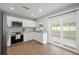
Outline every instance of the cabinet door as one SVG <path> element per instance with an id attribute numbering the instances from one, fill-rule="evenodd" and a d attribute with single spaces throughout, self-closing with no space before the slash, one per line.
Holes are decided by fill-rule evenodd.
<path id="1" fill-rule="evenodd" d="M 33 39 L 37 41 L 38 41 L 38 33 L 36 31 L 33 35 Z"/>
<path id="2" fill-rule="evenodd" d="M 33 39 L 32 32 L 29 32 L 28 35 L 28 40 L 32 40 Z"/>
<path id="3" fill-rule="evenodd" d="M 7 17 L 7 26 L 9 26 L 10 28 L 11 24 L 11 20 L 12 18 L 8 16 Z"/>
<path id="4" fill-rule="evenodd" d="M 38 33 L 38 39 L 40 43 L 43 43 L 43 33 Z"/>
<path id="5" fill-rule="evenodd" d="M 23 27 L 35 27 L 35 21 L 27 20 L 23 20 Z"/>
<path id="6" fill-rule="evenodd" d="M 7 42 L 7 46 L 8 48 L 11 44 L 11 35 L 8 35 L 7 40 L 8 38 Z"/>
<path id="7" fill-rule="evenodd" d="M 28 24 L 24 21 L 26 20 L 23 20 L 23 27 L 26 27 L 27 25 Z"/>
<path id="8" fill-rule="evenodd" d="M 32 33 L 27 33 L 29 32 L 25 33 L 24 34 L 24 42 L 27 41 L 34 39 L 33 38 L 31 34 Z"/>
<path id="9" fill-rule="evenodd" d="M 24 33 L 24 42 L 28 41 L 28 34 L 26 33 Z"/>
<path id="10" fill-rule="evenodd" d="M 43 37 L 42 33 L 35 33 L 35 37 L 34 35 L 36 41 L 37 41 L 41 43 L 43 43 Z"/>
<path id="11" fill-rule="evenodd" d="M 47 44 L 47 32 L 45 33 L 43 33 L 43 44 Z"/>

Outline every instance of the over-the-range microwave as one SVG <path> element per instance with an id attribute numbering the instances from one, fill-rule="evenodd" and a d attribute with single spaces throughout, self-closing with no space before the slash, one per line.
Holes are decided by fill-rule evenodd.
<path id="1" fill-rule="evenodd" d="M 13 21 L 12 23 L 12 27 L 22 27 L 22 22 Z"/>

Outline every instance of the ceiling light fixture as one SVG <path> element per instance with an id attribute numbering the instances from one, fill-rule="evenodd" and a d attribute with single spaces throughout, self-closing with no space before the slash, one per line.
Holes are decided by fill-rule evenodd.
<path id="1" fill-rule="evenodd" d="M 42 12 L 42 9 L 39 9 L 40 12 Z"/>
<path id="2" fill-rule="evenodd" d="M 12 10 L 14 10 L 14 8 L 12 7 L 9 8 Z"/>
<path id="3" fill-rule="evenodd" d="M 34 14 L 31 15 L 34 16 Z"/>

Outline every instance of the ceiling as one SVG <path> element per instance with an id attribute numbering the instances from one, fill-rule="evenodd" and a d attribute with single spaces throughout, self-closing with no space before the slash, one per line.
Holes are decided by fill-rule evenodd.
<path id="1" fill-rule="evenodd" d="M 44 16 L 57 11 L 68 7 L 74 5 L 71 3 L 0 3 L 0 9 L 4 11 L 8 12 L 19 15 L 30 18 L 31 19 L 37 19 L 43 17 L 44 17 Z"/>

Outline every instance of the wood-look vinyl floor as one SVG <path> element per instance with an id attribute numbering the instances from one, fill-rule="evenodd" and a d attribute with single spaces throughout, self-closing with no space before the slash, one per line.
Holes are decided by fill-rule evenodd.
<path id="1" fill-rule="evenodd" d="M 7 48 L 7 54 L 10 55 L 76 55 L 76 53 L 74 53 L 66 49 L 64 49 L 62 48 L 49 43 L 45 45 L 43 45 L 33 40 L 31 41 L 30 41 L 16 45 L 14 45 L 12 46 Z"/>

